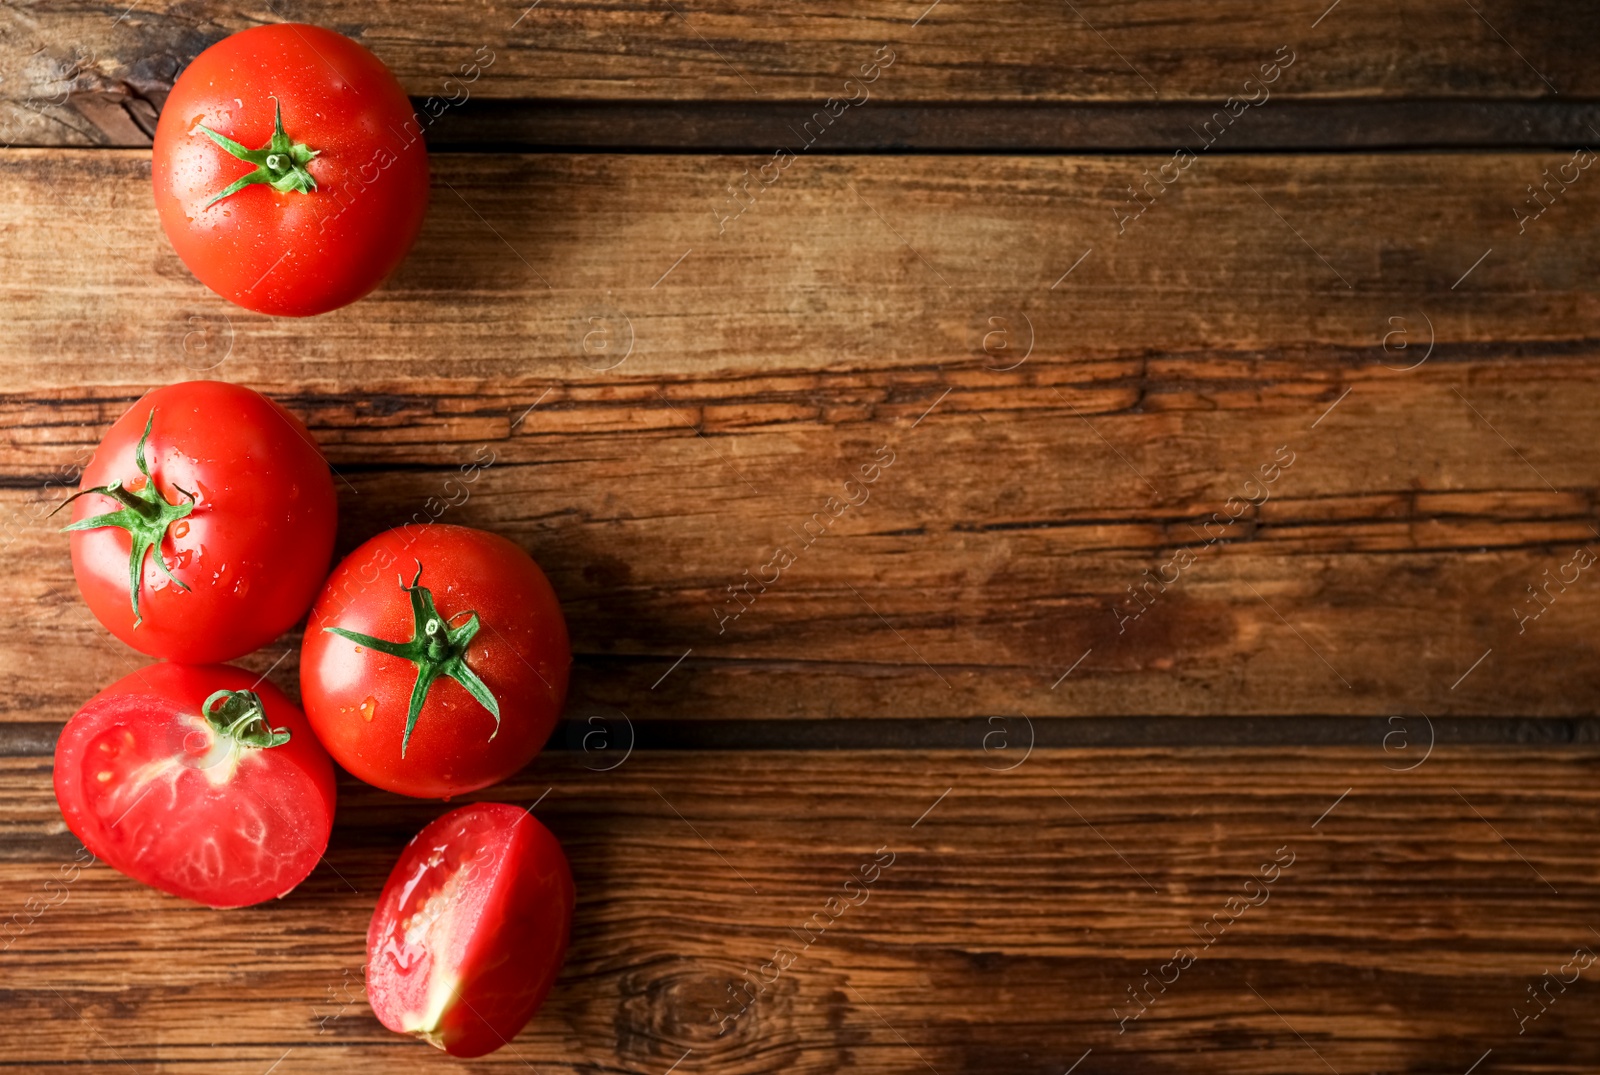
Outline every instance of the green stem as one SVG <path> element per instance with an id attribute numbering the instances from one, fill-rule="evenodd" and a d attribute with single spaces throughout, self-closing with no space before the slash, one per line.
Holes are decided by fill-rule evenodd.
<path id="1" fill-rule="evenodd" d="M 262 701 L 256 693 L 250 690 L 219 690 L 210 695 L 202 704 L 202 712 L 209 725 L 220 735 L 247 747 L 268 748 L 282 745 L 290 740 L 290 732 L 285 728 L 272 728 L 266 717 Z"/>
<path id="2" fill-rule="evenodd" d="M 402 758 L 433 683 L 442 676 L 454 679 L 495 717 L 495 730 L 488 739 L 494 740 L 500 728 L 500 710 L 495 696 L 466 662 L 467 649 L 481 626 L 476 612 L 458 613 L 470 617 L 455 628 L 437 610 L 430 590 L 420 585 L 422 566 L 418 560 L 416 576 L 410 586 L 400 585 L 410 596 L 414 620 L 412 638 L 405 642 L 394 642 L 336 627 L 327 627 L 323 630 L 380 652 L 410 661 L 417 666 L 418 673 L 411 698 L 402 744 Z"/>
<path id="3" fill-rule="evenodd" d="M 211 198 L 206 204 L 206 208 L 248 186 L 256 184 L 266 184 L 281 192 L 308 193 L 317 189 L 317 182 L 306 166 L 321 152 L 291 140 L 284 130 L 281 112 L 281 102 L 276 102 L 275 130 L 267 145 L 257 150 L 251 150 L 234 140 L 198 123 L 196 128 L 234 157 L 256 166 L 255 170 L 238 179 Z"/>
<path id="4" fill-rule="evenodd" d="M 65 526 L 62 531 L 79 531 L 111 526 L 123 528 L 130 533 L 129 587 L 135 626 L 141 623 L 140 595 L 144 560 L 153 549 L 156 564 L 174 584 L 187 591 L 189 587 L 174 576 L 162 557 L 160 547 L 171 524 L 191 514 L 197 498 L 194 493 L 178 488 L 188 501 L 177 503 L 168 502 L 157 489 L 146 460 L 146 449 L 154 418 L 153 408 L 135 452 L 135 463 L 146 481 L 139 490 L 131 490 L 118 483 L 81 490 L 64 501 L 56 511 L 82 496 L 94 493 L 109 497 L 124 505 L 121 509 L 83 519 Z"/>

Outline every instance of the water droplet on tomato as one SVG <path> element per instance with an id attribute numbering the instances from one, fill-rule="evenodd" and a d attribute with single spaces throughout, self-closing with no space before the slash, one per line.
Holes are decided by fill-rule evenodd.
<path id="1" fill-rule="evenodd" d="M 369 723 L 374 719 L 376 708 L 375 698 L 369 695 L 360 705 L 360 712 L 364 720 Z"/>
<path id="2" fill-rule="evenodd" d="M 181 539 L 187 535 L 189 531 L 189 523 L 185 520 L 179 520 L 171 528 L 170 533 L 172 537 Z"/>

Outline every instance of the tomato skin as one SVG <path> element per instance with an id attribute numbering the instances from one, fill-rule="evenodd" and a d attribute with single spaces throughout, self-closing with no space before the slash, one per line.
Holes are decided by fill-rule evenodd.
<path id="1" fill-rule="evenodd" d="M 329 467 L 302 422 L 281 406 L 248 388 L 218 381 L 181 382 L 148 393 L 111 426 L 81 477 L 81 489 L 144 482 L 135 462 L 137 445 L 154 410 L 146 458 L 157 489 L 172 503 L 186 500 L 181 488 L 199 496 L 192 514 L 172 525 L 160 547 L 145 556 L 140 587 L 140 621 L 136 624 L 129 587 L 130 533 L 109 525 L 70 533 L 72 561 L 80 592 L 98 620 L 123 642 L 150 656 L 200 663 L 224 662 L 270 643 L 299 620 L 314 598 L 331 560 L 338 508 Z M 113 498 L 93 492 L 75 501 L 71 518 L 76 522 L 120 508 Z M 157 552 L 188 592 L 173 584 L 155 563 Z"/>
<path id="2" fill-rule="evenodd" d="M 130 877 L 168 893 L 214 907 L 242 906 L 285 895 L 310 874 L 326 849 L 335 811 L 336 792 L 333 767 L 300 710 L 269 682 L 232 666 L 158 663 L 130 674 L 94 696 L 66 723 L 56 745 L 53 779 L 56 797 L 68 827 L 93 855 Z M 253 690 L 262 700 L 269 724 L 289 731 L 289 742 L 270 748 L 231 746 L 198 717 L 205 699 L 220 690 Z"/>
<path id="3" fill-rule="evenodd" d="M 517 772 L 539 752 L 554 727 L 566 695 L 571 656 L 566 627 L 554 590 L 535 562 L 517 544 L 481 530 L 438 523 L 404 526 L 379 534 L 351 553 L 332 573 L 308 620 L 301 656 L 301 691 L 308 717 L 333 758 L 356 777 L 385 790 L 416 797 L 443 798 L 487 787 Z M 410 599 L 401 586 L 414 578 L 420 562 L 420 584 L 431 591 L 441 616 L 458 622 L 473 610 L 483 623 L 465 658 L 500 703 L 500 723 L 456 680 L 442 677 L 433 683 L 402 758 L 402 741 L 418 666 L 324 630 L 334 626 L 385 640 L 408 641 L 416 632 Z"/>
<path id="4" fill-rule="evenodd" d="M 368 930 L 367 994 L 373 1012 L 388 1029 L 418 1036 L 457 1057 L 483 1056 L 512 1040 L 543 1002 L 558 974 L 567 948 L 576 895 L 569 864 L 556 837 L 523 808 L 499 803 L 475 803 L 447 813 L 424 828 L 406 847 L 384 887 Z"/>
<path id="5" fill-rule="evenodd" d="M 400 264 L 420 230 L 428 199 L 428 163 L 420 126 L 402 86 L 380 60 L 361 45 L 333 31 L 304 24 L 272 24 L 235 33 L 202 52 L 178 78 L 161 112 L 153 144 L 153 188 L 162 226 L 184 264 L 211 290 L 248 309 L 273 315 L 308 316 L 335 309 L 366 295 Z M 281 106 L 285 134 L 319 153 L 308 166 L 317 190 L 281 192 L 266 184 L 252 184 L 207 207 L 213 197 L 252 169 L 195 128 L 201 124 L 254 150 L 266 147 L 274 131 L 275 105 Z"/>

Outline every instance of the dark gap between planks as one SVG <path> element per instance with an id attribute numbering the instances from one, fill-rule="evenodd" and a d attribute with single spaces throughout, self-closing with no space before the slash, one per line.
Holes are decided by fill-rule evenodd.
<path id="1" fill-rule="evenodd" d="M 427 133 L 431 149 L 450 151 L 770 152 L 781 146 L 812 154 L 929 152 L 966 153 L 1118 153 L 1171 151 L 1181 146 L 1197 150 L 1208 143 L 1198 132 L 1220 109 L 1211 102 L 1062 104 L 1056 103 L 878 103 L 847 113 L 818 134 L 802 132 L 802 125 L 817 111 L 815 103 L 497 101 L 477 100 L 441 117 Z M 1211 141 L 1207 153 L 1516 148 L 1572 148 L 1600 143 L 1600 102 L 1429 100 L 1389 101 L 1291 100 L 1252 113 L 1249 122 L 1234 123 Z"/>
<path id="2" fill-rule="evenodd" d="M 819 102 L 622 101 L 476 98 L 444 113 L 427 127 L 426 138 L 434 152 L 770 153 L 781 146 L 811 154 L 892 154 L 897 153 L 1018 154 L 1170 152 L 1183 145 L 1194 150 L 1207 143 L 1198 132 L 1221 106 L 1211 101 L 1139 103 L 974 102 L 970 103 L 877 101 L 847 113 L 823 129 L 807 149 L 801 126 L 821 108 Z M 1572 148 L 1600 143 L 1600 101 L 1577 99 L 1448 99 L 1371 100 L 1355 99 L 1285 99 L 1252 111 L 1247 122 L 1235 122 L 1210 144 L 1207 153 Z M 106 140 L 95 148 L 143 148 L 149 145 L 102 132 Z M 17 148 L 72 148 L 15 142 Z"/>
<path id="3" fill-rule="evenodd" d="M 1415 713 L 1403 718 L 1322 716 L 1226 717 L 1025 717 L 1015 713 L 1003 716 L 976 716 L 963 718 L 634 720 L 626 724 L 614 714 L 606 719 L 607 749 L 625 750 L 631 733 L 634 749 L 644 751 L 977 750 L 1003 753 L 987 737 L 998 732 L 1019 757 L 1030 741 L 1036 749 L 1367 747 L 1382 756 L 1385 737 L 1398 729 L 1419 742 L 1428 740 L 1428 725 Z M 1600 718 L 1442 717 L 1430 719 L 1435 746 L 1534 747 L 1592 746 L 1600 743 Z M 0 723 L 0 757 L 43 757 L 51 755 L 61 725 L 55 722 Z M 593 719 L 574 717 L 559 722 L 545 749 L 555 751 L 583 751 L 585 738 L 597 729 Z"/>

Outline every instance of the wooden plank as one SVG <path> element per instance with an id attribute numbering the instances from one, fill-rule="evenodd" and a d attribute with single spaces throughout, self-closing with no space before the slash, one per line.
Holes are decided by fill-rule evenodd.
<path id="1" fill-rule="evenodd" d="M 607 773 L 596 755 L 547 756 L 496 798 L 532 804 L 567 846 L 580 896 L 571 958 L 546 1008 L 510 1048 L 466 1070 L 677 1071 L 1050 1072 L 1134 1072 L 1465 1071 L 1492 1050 L 1492 1070 L 1592 1071 L 1600 1058 L 1592 974 L 1571 961 L 1599 946 L 1592 914 L 1600 884 L 1588 832 L 1597 805 L 1596 750 L 1436 749 L 1426 756 L 1417 737 L 1410 756 L 1379 743 L 1337 750 L 1036 751 L 1024 760 L 981 748 L 916 754 L 637 754 Z M 439 1064 L 431 1051 L 384 1032 L 362 1001 L 363 932 L 375 895 L 403 841 L 438 809 L 346 783 L 328 863 L 288 899 L 248 911 L 219 912 L 183 905 L 92 865 L 62 890 L 43 888 L 77 846 L 60 828 L 42 758 L 0 764 L 8 813 L 0 830 L 0 908 L 24 913 L 3 959 L 7 1011 L 30 1031 L 9 1043 L 6 1062 L 32 1071 L 98 1066 L 231 1072 L 406 1071 Z M 729 1019 L 728 988 L 748 974 L 770 980 L 740 1016 Z M 882 850 L 894 858 L 869 886 L 843 886 Z M 760 968 L 783 945 L 796 956 L 780 973 Z M 22 910 L 30 896 L 55 902 L 34 918 Z"/>
<path id="2" fill-rule="evenodd" d="M 0 226 L 13 244 L 0 327 L 0 510 L 15 565 L 3 587 L 30 626 L 0 641 L 17 689 L 0 702 L 5 721 L 59 720 L 136 659 L 100 631 L 75 596 L 64 543 L 43 518 L 107 424 L 151 383 L 218 375 L 273 392 L 307 419 L 341 476 L 344 548 L 389 525 L 433 516 L 508 533 L 545 564 L 565 602 L 579 658 L 573 709 L 651 718 L 1320 713 L 1584 716 L 1600 681 L 1593 655 L 1600 610 L 1574 555 L 1595 540 L 1600 386 L 1591 334 L 1600 240 L 1582 180 L 1521 235 L 1511 208 L 1526 182 L 1565 158 L 1539 154 L 1206 158 L 1119 234 L 1116 195 L 1152 158 L 905 159 L 805 159 L 719 237 L 708 204 L 741 157 L 438 157 L 435 207 L 418 249 L 393 283 L 364 302 L 307 323 L 233 311 L 186 276 L 147 210 L 146 165 L 135 153 L 26 151 L 0 156 Z M 885 445 L 895 456 L 862 503 L 833 520 L 826 502 Z M 767 590 L 730 594 L 782 544 L 797 558 Z M 473 488 L 445 485 L 466 462 L 493 458 Z M 1243 484 L 1292 456 L 1271 488 Z"/>
<path id="3" fill-rule="evenodd" d="M 0 328 L 0 390 L 136 383 L 217 369 L 261 383 L 294 383 L 308 394 L 351 386 L 386 395 L 401 383 L 443 390 L 598 379 L 625 404 L 628 378 L 674 373 L 848 377 L 867 371 L 921 372 L 916 394 L 893 397 L 897 418 L 943 391 L 935 368 L 952 368 L 990 392 L 1006 391 L 1045 362 L 1069 362 L 1108 394 L 1090 408 L 1237 406 L 1260 390 L 1213 364 L 1230 358 L 1326 371 L 1414 364 L 1397 346 L 1424 338 L 1431 319 L 1441 359 L 1576 353 L 1584 339 L 1597 251 L 1588 171 L 1522 232 L 1515 211 L 1535 211 L 1526 187 L 1570 163 L 1571 153 L 1201 156 L 1165 191 L 1149 178 L 1170 156 L 965 159 L 800 157 L 763 189 L 760 156 L 439 155 L 435 196 L 420 242 L 395 279 L 368 299 L 310 322 L 263 319 L 218 300 L 190 277 L 164 241 L 148 204 L 148 160 L 134 152 L 15 151 L 0 156 L 0 222 L 15 258 L 0 286 L 10 316 Z M 1164 361 L 1191 363 L 1189 383 L 1153 392 L 1136 377 Z M 1031 357 L 1010 380 L 991 373 L 1016 361 L 1026 335 L 1023 314 L 1035 328 Z M 1308 407 L 1325 398 L 1325 383 L 1302 397 Z M 733 410 L 709 416 L 721 426 L 743 418 Z M 988 318 L 1009 318 L 1004 341 Z M 649 381 L 631 391 L 654 399 Z M 501 414 L 482 428 L 505 430 Z"/>
<path id="4" fill-rule="evenodd" d="M 1600 32 L 1600 16 L 1590 7 L 1551 0 L 1487 0 L 1475 5 L 1429 0 L 1371 10 L 1327 8 L 1321 1 L 1275 6 L 1232 0 L 1209 5 L 1202 17 L 1176 12 L 1167 0 L 1093 1 L 1067 6 L 1045 0 L 996 5 L 975 0 L 878 0 L 796 8 L 711 1 L 659 4 L 622 0 L 580 5 L 417 2 L 355 5 L 344 0 L 253 6 L 230 2 L 204 6 L 165 0 L 129 8 L 20 3 L 0 9 L 0 93 L 8 107 L 0 121 L 0 142 L 43 145 L 143 144 L 176 75 L 198 52 L 227 34 L 272 18 L 309 21 L 350 33 L 384 58 L 413 95 L 453 100 L 804 101 L 859 94 L 847 85 L 882 45 L 894 51 L 895 63 L 871 89 L 874 99 L 914 102 L 1222 101 L 1259 90 L 1245 85 L 1282 45 L 1297 62 L 1268 92 L 1287 98 L 1584 99 L 1600 95 L 1586 45 Z"/>

